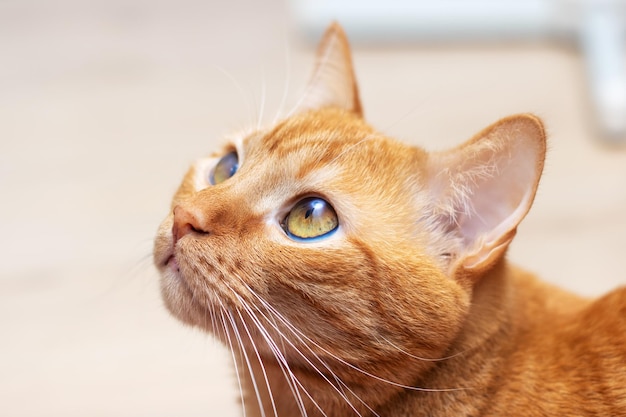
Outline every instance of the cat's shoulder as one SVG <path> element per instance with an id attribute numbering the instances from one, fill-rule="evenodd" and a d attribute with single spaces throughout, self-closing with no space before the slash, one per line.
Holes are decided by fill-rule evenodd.
<path id="1" fill-rule="evenodd" d="M 582 313 L 582 318 L 591 330 L 601 328 L 607 331 L 614 332 L 613 337 L 623 337 L 626 341 L 626 286 L 622 286 L 597 299 L 588 306 Z"/>

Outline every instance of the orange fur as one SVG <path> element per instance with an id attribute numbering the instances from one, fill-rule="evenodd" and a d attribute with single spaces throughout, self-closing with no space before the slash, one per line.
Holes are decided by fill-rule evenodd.
<path id="1" fill-rule="evenodd" d="M 400 143 L 375 131 L 363 119 L 347 41 L 339 25 L 329 27 L 318 52 L 318 62 L 307 93 L 289 118 L 269 128 L 242 135 L 214 157 L 201 160 L 190 169 L 173 200 L 172 211 L 159 228 L 154 253 L 166 306 L 183 322 L 206 329 L 231 348 L 244 391 L 243 404 L 249 416 L 501 416 L 626 415 L 626 289 L 619 289 L 598 300 L 586 300 L 548 285 L 508 263 L 504 255 L 518 225 L 532 204 L 545 158 L 545 135 L 541 122 L 533 115 L 518 115 L 501 120 L 466 143 L 447 152 L 432 153 Z M 335 232 L 313 241 L 297 241 L 285 234 L 283 221 L 297 201 L 312 196 L 322 198 L 335 208 L 340 226 Z M 207 179 L 222 155 L 236 151 L 240 164 L 233 177 L 212 186 Z"/>

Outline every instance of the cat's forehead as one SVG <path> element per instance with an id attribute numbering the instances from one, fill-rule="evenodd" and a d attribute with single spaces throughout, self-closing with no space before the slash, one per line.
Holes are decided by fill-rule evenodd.
<path id="1" fill-rule="evenodd" d="M 386 137 L 372 128 L 357 115 L 343 110 L 329 108 L 309 112 L 289 118 L 268 129 L 245 132 L 230 137 L 228 145 L 220 152 L 196 162 L 185 179 L 178 198 L 205 190 L 212 193 L 209 179 L 221 158 L 236 151 L 238 159 L 238 167 L 232 178 L 219 187 L 229 199 L 238 199 L 254 213 L 267 213 L 297 198 L 309 195 L 315 195 L 330 199 L 334 203 L 347 205 L 355 199 L 365 198 L 403 200 L 390 195 L 402 189 L 406 183 L 419 176 L 415 168 L 421 165 L 418 160 L 425 156 L 419 150 Z"/>
<path id="2" fill-rule="evenodd" d="M 271 183 L 272 178 L 287 185 L 292 185 L 304 192 L 321 185 L 327 188 L 333 185 L 343 188 L 360 189 L 368 186 L 381 188 L 393 184 L 403 182 L 402 178 L 420 176 L 419 169 L 425 165 L 426 153 L 422 150 L 405 144 L 381 134 L 364 121 L 359 115 L 339 109 L 328 108 L 309 112 L 289 118 L 273 127 L 264 131 L 252 133 L 242 138 L 238 149 L 242 155 L 241 165 L 242 173 L 254 170 L 257 178 L 261 175 Z"/>
<path id="3" fill-rule="evenodd" d="M 346 153 L 354 154 L 364 151 L 369 146 L 357 146 L 365 141 L 373 141 L 377 138 L 375 131 L 355 115 L 346 112 L 333 109 L 326 109 L 321 111 L 311 112 L 290 118 L 261 134 L 254 134 L 246 138 L 243 142 L 244 151 L 250 158 L 258 157 L 264 159 L 298 162 L 301 174 L 305 174 L 309 169 L 315 169 L 330 164 Z"/>

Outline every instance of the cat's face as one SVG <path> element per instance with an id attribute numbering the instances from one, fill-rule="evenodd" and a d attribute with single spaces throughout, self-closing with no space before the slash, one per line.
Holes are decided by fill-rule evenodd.
<path id="1" fill-rule="evenodd" d="M 173 201 L 173 210 L 160 227 L 154 256 L 162 274 L 163 295 L 169 310 L 184 321 L 223 336 L 221 309 L 230 311 L 236 321 L 245 320 L 260 351 L 272 354 L 257 327 L 259 321 L 278 344 L 283 334 L 302 350 L 301 343 L 282 319 L 313 340 L 316 354 L 333 354 L 351 362 L 378 356 L 387 360 L 398 345 L 420 357 L 437 357 L 454 336 L 468 302 L 467 294 L 443 272 L 449 254 L 438 253 L 428 221 L 431 210 L 425 189 L 425 153 L 379 135 L 356 115 L 341 109 L 326 109 L 299 114 L 268 130 L 243 134 L 211 158 L 203 159 L 191 167 Z M 292 353 L 291 361 L 304 360 Z"/>
<path id="2" fill-rule="evenodd" d="M 318 54 L 318 63 L 307 94 L 290 117 L 269 128 L 236 135 L 221 151 L 192 165 L 174 199 L 172 209 L 159 229 L 153 256 L 161 274 L 162 293 L 168 309 L 182 321 L 209 330 L 228 345 L 256 352 L 264 359 L 313 368 L 315 363 L 347 363 L 364 371 L 408 384 L 433 362 L 418 360 L 409 367 L 410 358 L 440 358 L 458 333 L 469 308 L 473 283 L 500 259 L 532 201 L 543 162 L 545 147 L 542 127 L 536 118 L 525 115 L 504 119 L 453 151 L 430 154 L 381 135 L 363 121 L 347 43 L 342 31 L 335 26 L 328 30 Z"/>

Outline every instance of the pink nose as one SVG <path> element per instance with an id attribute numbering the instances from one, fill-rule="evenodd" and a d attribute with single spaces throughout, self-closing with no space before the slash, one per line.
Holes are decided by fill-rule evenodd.
<path id="1" fill-rule="evenodd" d="M 180 205 L 179 205 L 174 208 L 174 220 L 172 230 L 174 245 L 181 238 L 186 235 L 191 233 L 208 234 L 209 232 L 203 229 L 199 218 L 191 211 Z"/>

